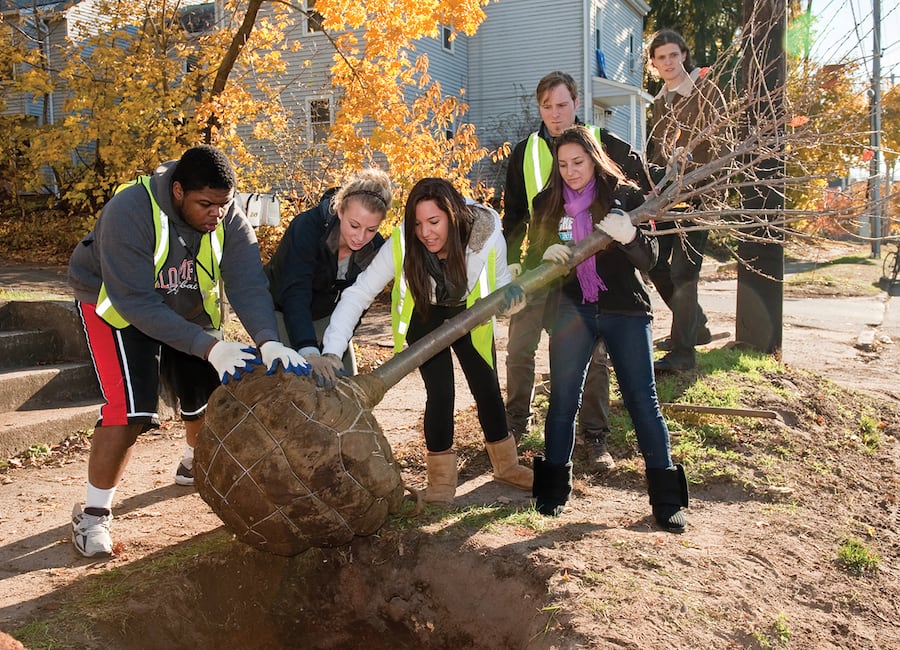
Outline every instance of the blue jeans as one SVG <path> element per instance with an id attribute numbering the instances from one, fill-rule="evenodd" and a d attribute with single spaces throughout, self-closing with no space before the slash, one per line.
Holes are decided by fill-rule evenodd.
<path id="1" fill-rule="evenodd" d="M 659 407 L 652 361 L 652 333 L 650 317 L 600 313 L 595 303 L 575 304 L 563 295 L 550 339 L 551 396 L 545 427 L 545 450 L 547 463 L 564 464 L 570 461 L 574 445 L 575 419 L 581 400 L 586 371 L 596 341 L 603 337 L 614 368 L 624 403 L 631 417 L 640 449 L 648 469 L 671 467 L 669 432 Z"/>

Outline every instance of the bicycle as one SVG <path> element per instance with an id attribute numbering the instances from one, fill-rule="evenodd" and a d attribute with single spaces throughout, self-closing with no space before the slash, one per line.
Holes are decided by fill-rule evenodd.
<path id="1" fill-rule="evenodd" d="M 900 281 L 900 239 L 896 239 L 891 242 L 896 249 L 888 252 L 885 256 L 883 264 L 883 278 L 888 281 L 888 290 Z"/>

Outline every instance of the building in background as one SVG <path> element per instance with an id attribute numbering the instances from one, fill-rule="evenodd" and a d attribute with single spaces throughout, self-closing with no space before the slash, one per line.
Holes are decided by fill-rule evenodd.
<path id="1" fill-rule="evenodd" d="M 644 148 L 646 107 L 652 98 L 641 89 L 643 70 L 641 57 L 643 20 L 650 7 L 644 0 L 499 0 L 484 7 L 486 18 L 475 36 L 467 37 L 441 25 L 436 37 L 417 40 L 414 54 L 429 56 L 429 73 L 445 95 L 455 95 L 470 107 L 461 119 L 475 125 L 482 144 L 490 149 L 524 138 L 540 120 L 533 91 L 539 79 L 550 70 L 565 70 L 578 81 L 581 103 L 578 116 L 590 123 L 607 128 L 641 152 Z M 314 169 L 317 157 L 334 155 L 323 147 L 335 118 L 338 97 L 329 80 L 335 50 L 323 29 L 315 0 L 297 0 L 306 13 L 286 30 L 283 57 L 287 65 L 281 84 L 280 101 L 290 119 L 282 142 L 253 142 L 250 127 L 245 140 L 264 162 L 295 169 L 299 166 Z M 4 23 L 17 25 L 32 42 L 45 48 L 49 70 L 62 70 L 63 61 L 58 61 L 68 41 L 79 41 L 78 27 L 92 23 L 102 30 L 103 19 L 94 0 L 0 0 Z M 20 115 L 39 126 L 59 122 L 65 97 L 63 89 L 44 96 L 6 97 L 6 115 Z M 183 0 L 180 10 L 182 27 L 193 34 L 226 23 L 223 1 Z M 506 177 L 502 170 L 488 171 L 488 162 L 478 173 L 489 174 L 493 180 Z M 435 137 L 452 137 L 457 124 Z M 410 102 L 418 89 L 408 88 Z M 300 49 L 289 47 L 299 41 Z M 263 5 L 261 16 L 270 9 Z"/>

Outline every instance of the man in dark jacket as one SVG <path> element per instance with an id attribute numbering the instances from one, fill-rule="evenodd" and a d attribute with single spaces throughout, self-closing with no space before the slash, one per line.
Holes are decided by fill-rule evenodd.
<path id="1" fill-rule="evenodd" d="M 714 158 L 722 141 L 710 128 L 715 119 L 725 113 L 725 103 L 721 92 L 713 81 L 706 76 L 708 69 L 694 68 L 684 39 L 674 30 L 663 29 L 654 36 L 648 49 L 650 62 L 664 83 L 652 106 L 652 127 L 648 143 L 648 161 L 664 165 L 682 149 L 684 158 L 690 153 L 690 166 L 704 165 Z M 660 235 L 658 264 L 648 273 L 660 295 L 672 311 L 671 336 L 658 345 L 668 353 L 654 364 L 657 371 L 677 371 L 691 369 L 695 364 L 695 345 L 708 343 L 711 339 L 706 316 L 698 300 L 699 277 L 709 231 L 698 230 L 680 234 Z M 675 228 L 676 223 L 669 221 L 657 225 L 660 230 Z M 717 197 L 705 196 L 696 202 L 700 206 Z M 682 225 L 692 225 L 691 221 L 682 221 Z"/>

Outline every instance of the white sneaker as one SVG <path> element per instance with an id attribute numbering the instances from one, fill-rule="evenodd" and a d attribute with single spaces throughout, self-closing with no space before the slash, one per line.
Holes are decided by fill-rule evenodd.
<path id="1" fill-rule="evenodd" d="M 81 505 L 76 503 L 73 508 L 72 519 L 72 540 L 76 549 L 85 557 L 93 557 L 101 554 L 112 555 L 112 543 L 109 530 L 112 514 L 97 516 L 85 513 Z"/>
<path id="2" fill-rule="evenodd" d="M 176 472 L 175 479 L 174 478 L 176 484 L 184 486 L 194 486 L 194 479 L 192 471 L 192 461 L 188 461 L 182 460 L 179 464 Z"/>

